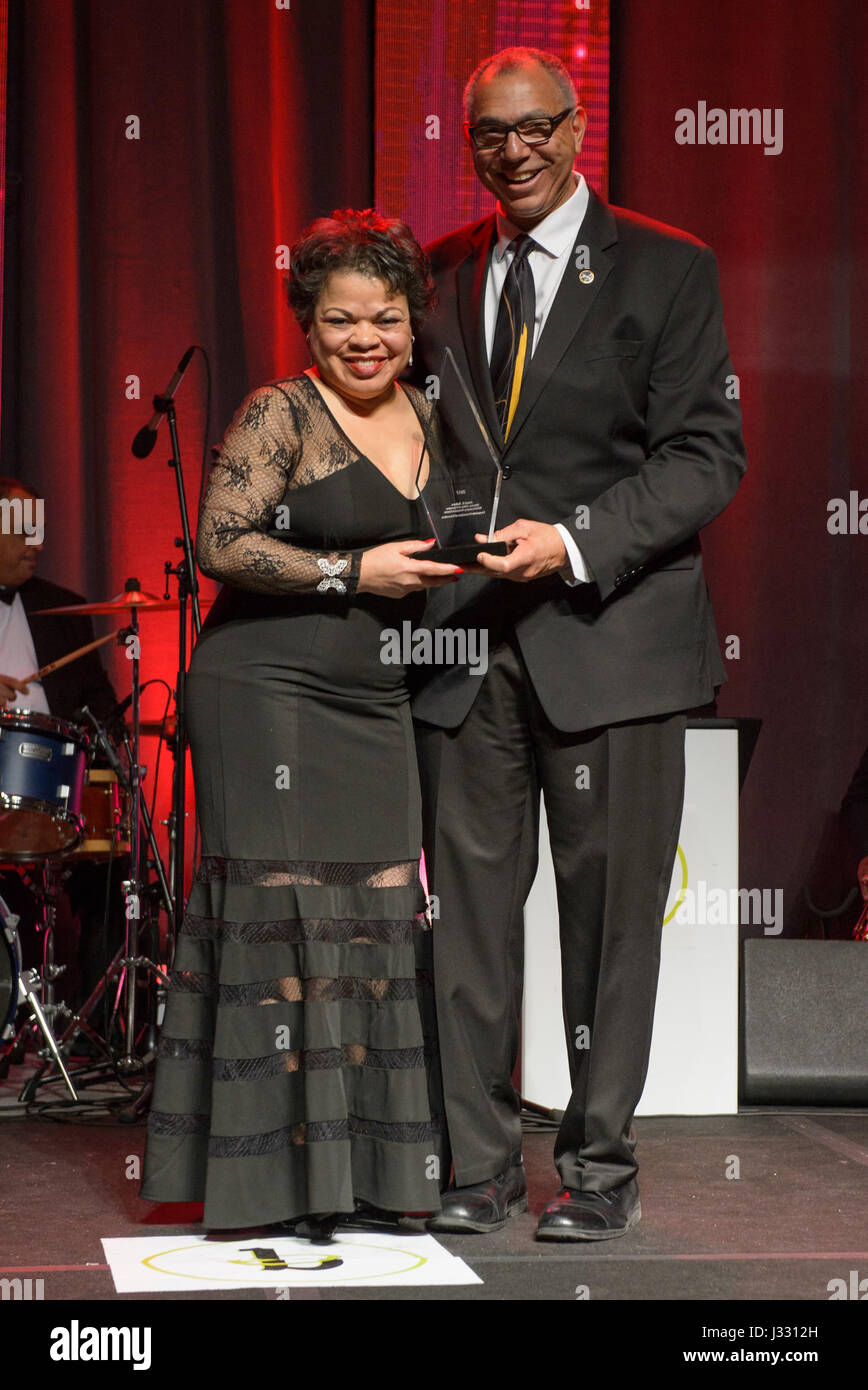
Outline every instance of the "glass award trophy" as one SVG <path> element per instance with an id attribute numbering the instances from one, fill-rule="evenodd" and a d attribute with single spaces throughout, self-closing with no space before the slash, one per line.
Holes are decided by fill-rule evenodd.
<path id="1" fill-rule="evenodd" d="M 502 476 L 499 453 L 486 427 L 471 392 L 448 346 L 444 352 L 439 379 L 439 394 L 426 428 L 416 479 L 417 492 L 437 545 L 414 556 L 459 565 L 472 563 L 479 552 L 502 555 L 509 553 L 507 543 L 490 540 L 496 528 Z M 481 532 L 489 538 L 483 544 L 473 538 Z"/>

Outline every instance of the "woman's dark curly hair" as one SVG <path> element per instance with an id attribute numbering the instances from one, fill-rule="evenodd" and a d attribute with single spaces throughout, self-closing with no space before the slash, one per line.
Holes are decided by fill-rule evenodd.
<path id="1" fill-rule="evenodd" d="M 351 271 L 384 281 L 393 294 L 404 293 L 407 297 L 411 322 L 417 328 L 434 307 L 436 296 L 428 258 L 405 223 L 399 219 L 383 217 L 373 210 L 337 209 L 327 218 L 319 218 L 304 230 L 290 251 L 290 268 L 285 280 L 289 305 L 303 330 L 309 329 L 317 302 L 329 277 L 336 271 Z"/>

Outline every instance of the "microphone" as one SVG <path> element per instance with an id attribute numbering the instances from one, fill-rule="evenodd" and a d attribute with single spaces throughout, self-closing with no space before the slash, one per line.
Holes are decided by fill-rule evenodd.
<path id="1" fill-rule="evenodd" d="M 133 695 L 131 693 L 119 702 L 106 718 L 105 723 L 109 725 L 115 722 L 124 715 L 132 703 Z"/>
<path id="2" fill-rule="evenodd" d="M 133 695 L 129 694 L 114 706 L 104 718 L 104 724 L 110 725 L 123 716 L 132 703 Z M 81 722 L 81 717 L 90 718 L 94 717 L 87 706 L 84 705 L 75 710 L 73 717 L 74 722 Z"/>
<path id="3" fill-rule="evenodd" d="M 131 705 L 134 696 L 130 693 L 117 703 L 113 707 L 108 713 L 103 716 L 102 723 L 105 728 L 109 729 L 117 725 Z M 95 717 L 87 705 L 82 705 L 73 712 L 72 719 L 73 723 L 80 723 L 85 719 L 93 721 Z M 160 682 L 159 678 L 154 677 L 144 682 L 140 687 L 140 694 L 151 684 Z"/>
<path id="4" fill-rule="evenodd" d="M 169 383 L 164 396 L 154 398 L 155 411 L 147 425 L 143 426 L 135 437 L 131 447 L 133 455 L 141 459 L 147 457 L 155 445 L 159 426 L 165 412 L 165 403 L 172 399 L 185 373 L 195 349 L 194 344 L 183 355 Z"/>
<path id="5" fill-rule="evenodd" d="M 104 726 L 93 714 L 86 705 L 75 712 L 84 715 L 96 730 L 98 742 L 112 769 L 115 773 L 121 786 L 127 787 L 127 780 L 119 760 Z"/>

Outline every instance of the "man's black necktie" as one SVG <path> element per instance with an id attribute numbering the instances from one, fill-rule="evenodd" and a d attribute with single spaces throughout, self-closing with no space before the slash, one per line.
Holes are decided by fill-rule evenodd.
<path id="1" fill-rule="evenodd" d="M 13 603 L 18 589 L 0 586 L 0 601 L 10 605 Z"/>
<path id="2" fill-rule="evenodd" d="M 507 438 L 520 394 L 522 380 L 532 352 L 535 315 L 535 290 L 533 276 L 527 257 L 536 243 L 523 232 L 513 240 L 514 255 L 506 276 L 499 305 L 491 357 L 490 368 L 496 404 L 504 437 Z"/>

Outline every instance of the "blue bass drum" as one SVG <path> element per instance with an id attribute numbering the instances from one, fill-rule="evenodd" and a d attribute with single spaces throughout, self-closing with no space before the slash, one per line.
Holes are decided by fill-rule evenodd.
<path id="1" fill-rule="evenodd" d="M 75 850 L 82 837 L 83 823 L 80 813 L 87 756 L 90 742 L 87 732 L 75 725 L 41 713 L 18 709 L 0 711 L 0 862 L 25 862 L 64 855 Z"/>

